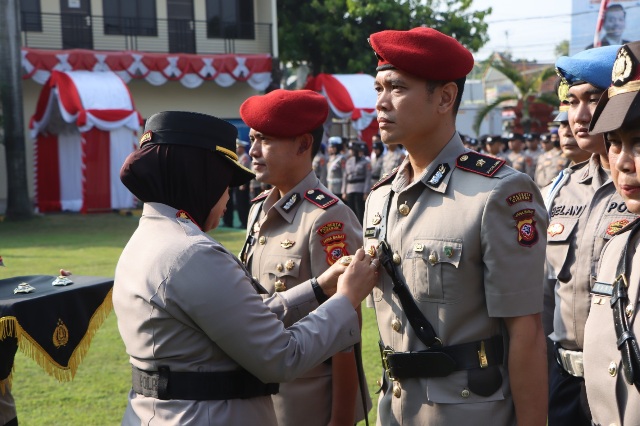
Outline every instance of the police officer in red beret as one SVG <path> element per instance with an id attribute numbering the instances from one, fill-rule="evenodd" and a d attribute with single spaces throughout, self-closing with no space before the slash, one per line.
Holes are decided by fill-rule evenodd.
<path id="1" fill-rule="evenodd" d="M 323 125 L 328 115 L 328 104 L 324 96 L 309 90 L 275 90 L 265 95 L 249 97 L 240 107 L 240 116 L 250 128 L 249 138 L 252 144 L 249 153 L 253 159 L 253 169 L 259 182 L 273 186 L 272 190 L 266 191 L 254 200 L 249 216 L 247 238 L 241 257 L 252 275 L 258 278 L 270 294 L 290 289 L 313 277 L 317 277 L 340 258 L 354 253 L 361 244 L 362 229 L 354 213 L 322 184 L 312 169 L 312 160 L 319 150 L 323 134 Z M 300 378 L 281 385 L 279 394 L 272 396 L 279 426 L 302 425 L 352 424 L 364 418 L 366 414 L 360 403 L 354 351 L 337 354 L 326 362 L 316 366 Z"/>
<path id="2" fill-rule="evenodd" d="M 547 408 L 547 370 L 543 330 L 540 316 L 543 306 L 543 269 L 546 239 L 547 216 L 539 189 L 529 177 L 504 164 L 504 160 L 486 156 L 465 148 L 456 130 L 455 121 L 466 77 L 475 64 L 471 53 L 456 40 L 433 29 L 422 27 L 406 31 L 383 31 L 371 35 L 369 41 L 379 60 L 375 85 L 380 133 L 385 144 L 403 144 L 409 154 L 395 173 L 374 186 L 367 201 L 365 217 L 365 249 L 377 253 L 384 267 L 373 293 L 385 371 L 378 409 L 378 422 L 383 425 L 545 425 Z"/>

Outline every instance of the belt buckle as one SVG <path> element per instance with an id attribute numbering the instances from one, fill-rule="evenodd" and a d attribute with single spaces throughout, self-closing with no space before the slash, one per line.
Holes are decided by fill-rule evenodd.
<path id="1" fill-rule="evenodd" d="M 383 367 L 388 376 L 391 381 L 395 381 L 398 380 L 394 377 L 392 375 L 389 364 L 388 365 L 387 355 L 392 354 L 396 353 L 395 352 L 394 350 L 388 347 L 386 347 L 382 352 L 382 359 Z"/>

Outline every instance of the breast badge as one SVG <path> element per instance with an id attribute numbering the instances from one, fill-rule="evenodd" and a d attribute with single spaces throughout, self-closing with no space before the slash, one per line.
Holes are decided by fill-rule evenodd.
<path id="1" fill-rule="evenodd" d="M 615 221 L 609 224 L 607 228 L 606 233 L 611 236 L 613 236 L 627 225 L 629 224 L 629 220 L 625 219 Z"/>
<path id="2" fill-rule="evenodd" d="M 288 249 L 294 246 L 295 244 L 296 243 L 290 240 L 286 239 L 285 238 L 280 244 L 282 248 Z"/>
<path id="3" fill-rule="evenodd" d="M 536 244 L 539 238 L 536 228 L 536 222 L 533 218 L 535 213 L 535 209 L 524 209 L 515 213 L 513 217 L 516 222 L 516 227 L 518 231 L 518 243 L 523 246 L 530 247 Z"/>
<path id="4" fill-rule="evenodd" d="M 549 236 L 553 237 L 553 236 L 561 234 L 564 230 L 564 225 L 560 223 L 553 223 L 549 225 L 547 232 Z"/>

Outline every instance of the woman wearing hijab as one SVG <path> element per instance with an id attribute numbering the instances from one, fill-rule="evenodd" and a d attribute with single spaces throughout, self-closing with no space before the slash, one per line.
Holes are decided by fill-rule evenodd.
<path id="1" fill-rule="evenodd" d="M 276 420 L 270 395 L 278 391 L 277 383 L 293 379 L 341 350 L 347 349 L 359 340 L 358 320 L 355 309 L 372 289 L 379 264 L 359 249 L 349 261 L 338 262 L 319 277 L 264 301 L 260 295 L 264 290 L 247 272 L 236 257 L 206 233 L 217 226 L 224 211 L 231 187 L 248 183 L 254 177 L 250 171 L 238 163 L 234 148 L 237 132 L 233 125 L 209 115 L 185 112 L 161 112 L 148 119 L 141 140 L 141 148 L 130 155 L 121 169 L 121 181 L 144 205 L 139 225 L 122 253 L 116 269 L 113 299 L 119 329 L 132 365 L 132 387 L 123 421 L 124 425 L 210 425 L 249 424 L 276 425 Z"/>

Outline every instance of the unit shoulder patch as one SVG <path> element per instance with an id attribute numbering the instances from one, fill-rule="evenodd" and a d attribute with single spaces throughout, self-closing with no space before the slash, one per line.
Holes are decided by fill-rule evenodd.
<path id="1" fill-rule="evenodd" d="M 505 164 L 504 160 L 488 156 L 471 151 L 463 154 L 458 157 L 456 164 L 457 167 L 463 170 L 489 177 L 493 177 L 498 170 Z"/>
<path id="2" fill-rule="evenodd" d="M 331 206 L 337 203 L 339 199 L 333 195 L 316 188 L 311 190 L 306 191 L 304 198 L 309 201 L 313 204 L 323 209 L 326 209 Z"/>
<path id="3" fill-rule="evenodd" d="M 392 169 L 390 173 L 386 174 L 383 175 L 371 188 L 372 191 L 378 188 L 379 187 L 391 182 L 397 173 L 399 168 L 395 167 L 397 168 Z"/>

